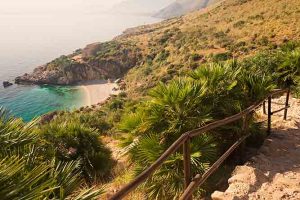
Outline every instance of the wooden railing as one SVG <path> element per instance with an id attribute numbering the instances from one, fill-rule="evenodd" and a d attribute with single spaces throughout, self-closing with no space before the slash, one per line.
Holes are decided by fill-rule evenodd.
<path id="1" fill-rule="evenodd" d="M 127 194 L 131 192 L 135 189 L 148 178 L 175 152 L 183 145 L 184 178 L 184 184 L 185 190 L 180 198 L 182 200 L 188 200 L 192 199 L 192 195 L 196 189 L 202 185 L 220 166 L 231 154 L 231 153 L 241 145 L 250 134 L 248 130 L 249 128 L 249 118 L 254 111 L 263 104 L 264 113 L 268 115 L 268 123 L 267 131 L 269 135 L 271 131 L 271 118 L 273 114 L 284 110 L 284 120 L 288 119 L 287 118 L 287 111 L 289 107 L 289 100 L 290 92 L 289 88 L 284 90 L 276 90 L 272 92 L 266 99 L 253 105 L 249 107 L 243 111 L 235 115 L 229 117 L 206 125 L 200 128 L 193 130 L 181 135 L 155 162 L 138 176 L 131 182 L 120 190 L 109 199 L 112 200 L 118 200 L 124 198 Z M 214 129 L 231 123 L 241 119 L 243 119 L 243 125 L 242 129 L 244 134 L 244 136 L 237 141 L 203 174 L 197 174 L 193 179 L 191 176 L 191 167 L 190 140 L 194 137 L 198 136 Z M 273 96 L 282 94 L 287 92 L 286 98 L 285 107 L 275 111 L 272 111 L 271 107 L 272 101 Z M 266 112 L 266 100 L 268 103 L 268 112 Z"/>

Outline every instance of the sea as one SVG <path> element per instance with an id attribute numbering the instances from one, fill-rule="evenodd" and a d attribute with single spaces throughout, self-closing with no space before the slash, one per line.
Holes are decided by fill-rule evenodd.
<path id="1" fill-rule="evenodd" d="M 83 91 L 76 87 L 66 86 L 55 86 L 45 85 L 41 86 L 31 85 L 16 85 L 6 88 L 2 87 L 2 81 L 9 81 L 13 82 L 14 78 L 25 73 L 30 73 L 36 67 L 46 63 L 62 55 L 67 55 L 79 48 L 83 48 L 88 44 L 95 42 L 102 42 L 110 40 L 121 33 L 127 28 L 158 22 L 161 19 L 153 18 L 148 16 L 129 14 L 118 14 L 110 12 L 104 12 L 100 5 L 94 6 L 89 1 L 82 1 L 72 4 L 75 0 L 68 3 L 60 3 L 55 6 L 49 6 L 51 1 L 40 0 L 30 6 L 24 3 L 22 8 L 21 4 L 12 5 L 6 10 L 0 7 L 0 108 L 10 111 L 13 116 L 22 118 L 27 122 L 39 116 L 52 111 L 59 110 L 71 110 L 83 106 Z M 40 2 L 48 2 L 49 5 L 45 5 Z M 84 2 L 89 2 L 87 7 Z M 27 1 L 18 1 L 20 3 Z"/>

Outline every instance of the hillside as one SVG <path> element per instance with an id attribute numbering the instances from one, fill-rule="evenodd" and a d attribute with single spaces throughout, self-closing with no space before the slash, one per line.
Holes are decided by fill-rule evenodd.
<path id="1" fill-rule="evenodd" d="M 263 100 L 276 88 L 291 87 L 292 94 L 300 96 L 300 20 L 300 0 L 225 0 L 213 7 L 159 23 L 126 30 L 123 34 L 108 42 L 91 44 L 69 55 L 60 57 L 35 69 L 33 73 L 16 78 L 18 83 L 55 84 L 69 85 L 87 80 L 121 78 L 119 87 L 122 91 L 101 104 L 72 111 L 58 111 L 46 115 L 27 125 L 20 120 L 7 116 L 0 110 L 0 124 L 3 124 L 2 141 L 4 147 L 0 153 L 0 158 L 8 163 L 4 166 L 8 179 L 2 184 L 5 189 L 4 194 L 20 196 L 32 192 L 32 184 L 23 186 L 23 179 L 33 176 L 34 169 L 40 169 L 49 172 L 49 176 L 41 171 L 33 182 L 41 187 L 37 192 L 43 197 L 61 198 L 78 194 L 84 196 L 78 188 L 93 185 L 96 189 L 95 199 L 107 199 L 152 164 L 177 140 L 185 133 L 236 114 Z M 230 173 L 231 169 L 245 159 L 242 153 L 245 148 L 259 148 L 267 136 L 266 125 L 260 121 L 256 112 L 249 112 L 246 118 L 200 135 L 190 140 L 191 164 L 191 175 L 202 174 L 236 141 L 248 132 L 251 134 L 241 149 L 234 153 L 218 171 L 202 186 L 193 193 L 196 200 L 208 195 L 215 190 L 224 189 L 223 183 Z M 179 199 L 184 187 L 183 152 L 180 148 L 136 190 L 127 199 Z M 15 160 L 6 159 L 15 154 L 21 164 L 10 179 L 10 164 Z M 54 161 L 75 162 L 61 177 L 59 168 Z M 26 150 L 23 155 L 33 163 L 27 162 L 19 155 L 20 149 Z M 102 187 L 107 184 L 104 198 L 98 196 L 105 192 Z M 66 184 L 75 171 L 77 176 Z M 86 194 L 93 193 L 93 186 Z M 13 192 L 20 187 L 24 190 Z M 52 183 L 45 184 L 48 178 Z"/>
<path id="2" fill-rule="evenodd" d="M 221 0 L 178 0 L 174 2 L 173 3 L 162 9 L 154 15 L 155 17 L 164 18 L 166 19 L 169 18 L 180 16 L 190 12 L 202 9 L 207 7 L 211 5 L 220 1 Z"/>
<path id="3" fill-rule="evenodd" d="M 164 21 L 156 24 L 129 29 L 120 36 L 109 42 L 90 45 L 82 50 L 78 50 L 74 54 L 53 61 L 37 69 L 32 73 L 17 78 L 17 82 L 25 82 L 59 84 L 66 84 L 75 83 L 79 81 L 106 78 L 117 78 L 124 77 L 129 91 L 134 96 L 145 94 L 148 89 L 156 85 L 158 81 L 166 82 L 174 77 L 198 66 L 202 63 L 212 60 L 225 60 L 233 56 L 237 58 L 251 55 L 260 50 L 276 48 L 278 44 L 292 40 L 298 40 L 300 36 L 300 20 L 300 2 L 296 0 L 289 0 L 287 5 L 286 0 L 226 0 L 217 6 L 205 11 L 198 11 L 185 16 Z"/>
<path id="4" fill-rule="evenodd" d="M 175 0 L 150 0 L 152 1 L 146 0 L 124 0 L 119 3 L 113 6 L 113 7 L 110 11 L 115 13 L 138 14 L 151 15 L 173 2 Z"/>

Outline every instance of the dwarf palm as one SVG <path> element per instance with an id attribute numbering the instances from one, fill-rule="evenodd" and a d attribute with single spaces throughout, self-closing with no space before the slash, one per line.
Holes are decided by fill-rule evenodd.
<path id="1" fill-rule="evenodd" d="M 121 130 L 135 135 L 136 137 L 132 137 L 132 143 L 128 146 L 129 154 L 136 165 L 136 173 L 138 174 L 153 163 L 182 133 L 200 126 L 210 120 L 210 106 L 206 104 L 206 88 L 201 84 L 187 78 L 175 80 L 167 85 L 161 84 L 152 90 L 150 93 L 151 100 L 143 104 L 136 112 L 124 117 L 120 126 Z M 183 186 L 182 175 L 183 177 L 183 159 L 182 152 L 178 151 L 168 159 L 162 167 L 150 178 L 146 181 L 145 187 L 149 198 L 155 198 L 166 199 L 173 197 L 177 198 L 182 190 Z M 212 137 L 204 136 L 192 141 L 192 156 L 191 160 L 193 173 L 202 173 L 208 167 L 210 162 L 215 158 L 216 152 L 216 146 Z"/>
<path id="2" fill-rule="evenodd" d="M 170 156 L 160 168 L 147 180 L 143 186 L 146 192 L 148 198 L 153 199 L 178 199 L 180 195 L 183 190 L 183 155 L 181 151 L 177 151 L 177 152 Z M 132 160 L 135 164 L 135 173 L 139 174 L 157 160 L 162 154 L 166 149 L 166 144 L 161 142 L 159 137 L 155 134 L 150 134 L 140 138 L 135 146 L 131 148 L 130 153 Z M 203 173 L 209 167 L 211 162 L 216 158 L 217 149 L 213 138 L 206 135 L 201 136 L 193 139 L 191 143 L 191 160 L 192 174 Z"/>
<path id="3" fill-rule="evenodd" d="M 160 134 L 162 139 L 166 139 L 170 145 L 174 141 L 183 133 L 196 127 L 198 127 L 210 120 L 210 105 L 206 104 L 206 96 L 207 88 L 203 85 L 187 78 L 183 79 L 175 80 L 167 85 L 161 84 L 152 90 L 150 93 L 151 100 L 146 107 L 146 116 L 142 123 L 148 128 L 145 130 Z"/>
<path id="4" fill-rule="evenodd" d="M 273 81 L 271 76 L 267 76 L 266 74 L 260 74 L 250 73 L 246 71 L 243 71 L 239 77 L 239 80 L 240 92 L 243 96 L 244 97 L 240 100 L 243 104 L 244 109 L 245 108 L 258 101 L 260 101 L 264 99 L 269 93 L 272 89 L 276 88 L 276 86 Z"/>
<path id="5" fill-rule="evenodd" d="M 102 177 L 105 175 L 109 174 L 112 164 L 111 153 L 109 149 L 105 147 L 99 138 L 98 132 L 94 129 L 88 128 L 81 124 L 72 122 L 59 123 L 53 120 L 49 125 L 45 125 L 38 131 L 43 140 L 43 154 L 44 154 L 50 157 L 54 157 L 61 161 L 65 161 L 80 160 L 81 164 L 80 166 L 87 180 L 92 181 L 97 177 Z"/>
<path id="6" fill-rule="evenodd" d="M 27 124 L 23 123 L 22 120 L 11 117 L 9 115 L 4 109 L 0 109 L 0 142 L 1 146 L 0 151 L 0 195 L 2 200 L 23 199 L 40 199 L 57 198 L 64 199 L 78 190 L 80 190 L 80 186 L 84 183 L 82 178 L 81 178 L 78 161 L 68 162 L 63 163 L 49 158 L 46 159 L 43 154 L 40 154 L 42 146 L 40 146 L 40 137 L 35 130 L 36 123 L 34 122 Z M 81 198 L 84 199 L 92 199 L 99 196 L 103 192 L 102 188 L 97 190 L 89 191 L 92 195 L 88 196 L 85 192 L 87 198 Z"/>
<path id="7" fill-rule="evenodd" d="M 207 101 L 206 105 L 212 106 L 212 117 L 216 119 L 218 118 L 222 118 L 229 115 L 234 114 L 240 110 L 240 105 L 238 101 L 241 97 L 241 93 L 238 91 L 238 82 L 237 77 L 241 74 L 241 69 L 237 61 L 234 60 L 223 63 L 212 63 L 200 67 L 193 72 L 190 73 L 190 77 L 204 85 L 207 90 L 206 95 Z"/>
<path id="8" fill-rule="evenodd" d="M 300 49 L 295 49 L 294 51 L 288 52 L 283 54 L 283 62 L 279 65 L 278 69 L 279 81 L 283 86 L 291 86 L 298 85 L 300 81 L 299 79 L 300 71 Z"/>

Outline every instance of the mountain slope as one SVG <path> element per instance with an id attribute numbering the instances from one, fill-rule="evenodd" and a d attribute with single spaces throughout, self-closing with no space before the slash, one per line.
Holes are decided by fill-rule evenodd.
<path id="1" fill-rule="evenodd" d="M 164 18 L 170 18 L 183 15 L 184 14 L 204 8 L 217 2 L 221 0 L 178 0 L 173 3 L 162 9 L 154 15 L 155 17 Z"/>
<path id="2" fill-rule="evenodd" d="M 150 15 L 154 13 L 168 5 L 175 0 L 150 0 L 152 1 L 146 0 L 125 0 L 116 5 L 110 10 L 113 12 L 121 13 L 125 13 L 144 14 L 150 14 Z"/>
<path id="3" fill-rule="evenodd" d="M 226 0 L 214 7 L 209 9 L 192 13 L 182 17 L 164 21 L 156 24 L 129 29 L 112 41 L 105 43 L 95 44 L 68 56 L 68 61 L 54 62 L 48 63 L 40 69 L 29 75 L 17 78 L 21 82 L 64 84 L 75 83 L 79 81 L 104 78 L 115 78 L 124 77 L 129 91 L 132 96 L 139 96 L 147 93 L 148 89 L 153 87 L 160 81 L 166 82 L 177 76 L 187 72 L 210 60 L 225 60 L 232 57 L 239 58 L 251 55 L 258 51 L 275 48 L 279 44 L 292 40 L 300 40 L 300 0 Z"/>

